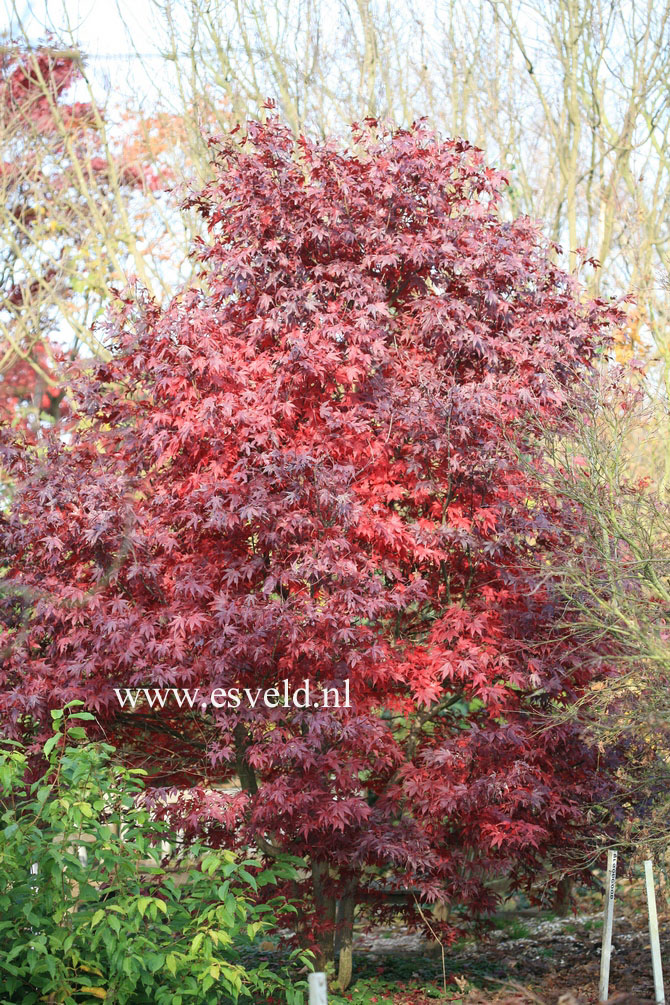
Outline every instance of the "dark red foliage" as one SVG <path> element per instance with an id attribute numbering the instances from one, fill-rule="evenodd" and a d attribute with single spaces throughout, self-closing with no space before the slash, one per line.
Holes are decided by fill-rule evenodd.
<path id="1" fill-rule="evenodd" d="M 186 830 L 208 827 L 212 841 L 255 842 L 302 856 L 331 891 L 356 883 L 359 897 L 375 899 L 380 886 L 408 887 L 480 912 L 495 901 L 487 880 L 506 874 L 517 884 L 582 841 L 587 813 L 605 783 L 573 723 L 538 732 L 535 712 L 553 698 L 580 691 L 594 672 L 575 665 L 557 642 L 544 646 L 555 611 L 535 568 L 561 532 L 555 508 L 516 459 L 530 415 L 558 422 L 566 390 L 590 364 L 614 311 L 601 301 L 586 303 L 529 219 L 503 220 L 498 207 L 503 177 L 464 141 L 439 141 L 422 127 L 384 135 L 372 123 L 354 132 L 354 153 L 299 140 L 273 121 L 214 147 L 216 177 L 192 202 L 208 222 L 212 242 L 199 247 L 204 289 L 186 289 L 163 311 L 151 302 L 121 301 L 108 329 L 114 358 L 81 378 L 75 390 L 80 412 L 66 443 L 53 434 L 40 458 L 5 449 L 17 484 L 14 508 L 1 527 L 8 564 L 1 702 L 6 729 L 14 735 L 34 720 L 36 741 L 45 735 L 50 709 L 79 697 L 98 715 L 101 729 L 155 773 L 154 783 L 190 787 L 175 810 Z M 254 708 L 121 710 L 113 688 L 132 686 L 266 689 L 285 679 L 350 689 L 351 709 Z M 233 795 L 215 787 L 238 776 L 244 789 Z"/>

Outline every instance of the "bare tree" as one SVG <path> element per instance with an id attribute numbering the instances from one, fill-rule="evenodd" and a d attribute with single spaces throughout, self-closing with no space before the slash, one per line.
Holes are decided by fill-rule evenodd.
<path id="1" fill-rule="evenodd" d="M 0 373 L 13 375 L 18 367 L 38 409 L 43 388 L 53 381 L 53 346 L 67 348 L 71 356 L 80 353 L 104 355 L 106 351 L 92 326 L 100 314 L 113 286 L 123 287 L 135 277 L 156 297 L 168 296 L 185 265 L 191 236 L 188 219 L 180 215 L 173 196 L 167 197 L 164 189 L 175 182 L 174 166 L 156 153 L 149 134 L 156 122 L 112 120 L 99 102 L 78 48 L 51 43 L 33 45 L 25 36 L 19 41 L 7 41 L 0 50 L 0 145 L 3 168 L 0 174 L 0 277 Z"/>
<path id="2" fill-rule="evenodd" d="M 555 632 L 572 642 L 575 660 L 582 663 L 597 640 L 601 659 L 609 669 L 580 700 L 554 709 L 552 719 L 579 716 L 594 745 L 603 752 L 619 750 L 619 777 L 626 796 L 623 807 L 626 825 L 621 840 L 665 856 L 670 768 L 669 689 L 670 679 L 670 506 L 659 491 L 663 473 L 665 422 L 639 381 L 616 370 L 571 406 L 575 438 L 542 434 L 546 451 L 546 484 L 560 501 L 565 513 L 575 514 L 574 532 L 556 552 L 546 574 L 562 598 L 562 608 L 555 622 Z"/>

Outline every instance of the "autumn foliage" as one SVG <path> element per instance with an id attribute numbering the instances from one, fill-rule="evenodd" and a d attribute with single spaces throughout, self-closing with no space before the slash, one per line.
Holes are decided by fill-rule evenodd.
<path id="1" fill-rule="evenodd" d="M 1 526 L 9 569 L 3 581 L 4 651 L 0 700 L 6 730 L 47 736 L 50 709 L 79 697 L 128 756 L 149 766 L 154 784 L 184 790 L 172 810 L 187 832 L 205 832 L 213 844 L 256 845 L 268 856 L 287 850 L 305 861 L 301 925 L 317 933 L 324 956 L 331 954 L 336 899 L 345 950 L 354 900 L 390 910 L 383 891 L 405 891 L 405 908 L 414 911 L 414 898 L 454 905 L 447 931 L 494 904 L 490 881 L 503 875 L 518 886 L 569 854 L 585 835 L 587 814 L 607 781 L 573 723 L 538 732 L 535 712 L 585 688 L 595 670 L 578 666 L 558 642 L 546 643 L 554 612 L 550 589 L 535 570 L 561 534 L 560 513 L 517 455 L 534 456 L 525 421 L 558 422 L 567 389 L 591 363 L 614 312 L 601 301 L 585 302 L 529 219 L 505 221 L 498 212 L 503 175 L 484 165 L 480 151 L 459 140 L 440 141 L 421 126 L 389 135 L 370 123 L 354 130 L 352 150 L 299 140 L 272 119 L 214 145 L 215 179 L 191 201 L 207 222 L 212 240 L 197 247 L 204 285 L 180 292 L 164 311 L 142 296 L 121 299 L 107 325 L 112 359 L 81 373 L 73 388 L 77 406 L 67 438 L 50 433 L 38 453 L 5 445 L 5 461 L 15 482 L 14 507 Z M 120 708 L 114 687 L 267 688 L 284 679 L 350 689 L 352 708 L 238 708 Z M 239 792 L 220 788 L 239 778 Z"/>

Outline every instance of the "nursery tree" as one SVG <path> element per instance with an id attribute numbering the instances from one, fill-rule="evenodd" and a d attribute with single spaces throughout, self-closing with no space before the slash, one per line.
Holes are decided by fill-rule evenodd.
<path id="1" fill-rule="evenodd" d="M 131 761 L 150 767 L 149 785 L 179 787 L 182 797 L 169 808 L 181 828 L 215 844 L 254 845 L 269 857 L 285 850 L 304 859 L 300 927 L 317 935 L 322 962 L 332 956 L 336 926 L 343 986 L 351 975 L 351 930 L 355 904 L 367 901 L 381 913 L 426 900 L 452 905 L 444 936 L 496 903 L 490 881 L 506 876 L 514 887 L 530 882 L 551 857 L 560 867 L 584 838 L 587 816 L 607 782 L 573 720 L 539 732 L 536 710 L 581 692 L 599 670 L 578 665 L 559 641 L 543 647 L 554 612 L 550 591 L 535 568 L 563 533 L 552 498 L 517 459 L 520 444 L 531 459 L 536 448 L 524 432 L 529 415 L 559 423 L 566 390 L 591 363 L 614 309 L 581 299 L 576 281 L 559 270 L 537 227 L 526 218 L 505 222 L 497 209 L 504 177 L 483 163 L 481 152 L 460 140 L 440 141 L 421 126 L 388 135 L 371 121 L 354 129 L 351 151 L 305 141 L 272 119 L 214 145 L 214 179 L 192 201 L 207 222 L 212 242 L 198 244 L 202 284 L 179 293 L 165 310 L 141 295 L 122 298 L 108 324 L 110 359 L 79 375 L 69 437 L 4 450 L 15 484 L 14 506 L 1 525 L 6 559 L 1 707 L 9 734 L 33 733 L 36 750 L 47 734 L 50 708 L 80 698 Z M 115 688 L 200 688 L 192 707 L 183 694 L 120 704 Z M 309 679 L 313 707 L 284 705 L 284 679 L 292 692 Z M 351 707 L 323 707 L 323 686 L 349 691 Z M 224 704 L 230 688 L 249 689 L 236 708 Z M 240 791 L 222 791 L 221 784 L 238 778 Z"/>

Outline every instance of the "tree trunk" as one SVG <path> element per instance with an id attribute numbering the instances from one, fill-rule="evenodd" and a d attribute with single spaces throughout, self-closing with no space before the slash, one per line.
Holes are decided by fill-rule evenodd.
<path id="1" fill-rule="evenodd" d="M 312 877 L 314 896 L 317 918 L 317 929 L 316 936 L 317 942 L 315 966 L 317 970 L 326 970 L 326 964 L 333 962 L 334 957 L 334 939 L 336 900 L 325 888 L 325 884 L 329 877 L 328 865 L 323 862 L 312 860 Z"/>
<path id="2" fill-rule="evenodd" d="M 569 912 L 571 901 L 573 885 L 573 878 L 570 876 L 563 876 L 558 884 L 554 900 L 554 911 L 561 917 L 565 917 Z"/>
<path id="3" fill-rule="evenodd" d="M 356 881 L 352 880 L 347 885 L 338 906 L 337 938 L 340 950 L 338 972 L 338 984 L 340 989 L 343 993 L 348 987 L 351 981 L 353 970 L 353 933 Z"/>

